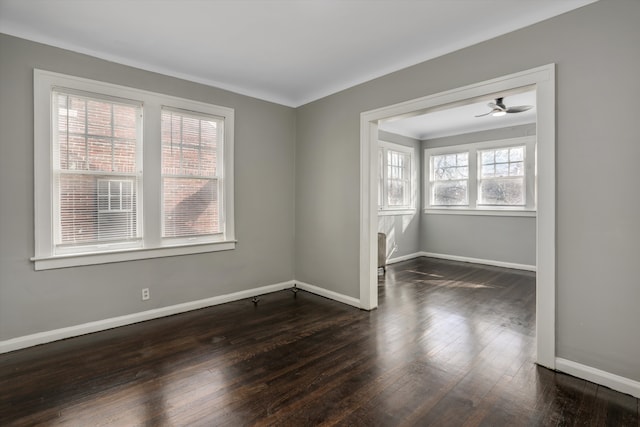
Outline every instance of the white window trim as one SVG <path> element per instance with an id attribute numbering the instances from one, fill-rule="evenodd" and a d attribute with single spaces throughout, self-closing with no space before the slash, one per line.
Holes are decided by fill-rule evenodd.
<path id="1" fill-rule="evenodd" d="M 42 70 L 34 69 L 34 191 L 35 255 L 31 259 L 38 270 L 97 264 L 229 250 L 235 248 L 233 147 L 234 135 L 234 109 L 137 89 Z M 108 245 L 95 245 L 92 252 L 89 246 L 87 253 L 54 255 L 53 230 L 53 202 L 52 191 L 53 179 L 51 134 L 53 117 L 52 104 L 52 90 L 57 87 L 133 100 L 143 103 L 143 159 L 144 167 L 143 190 L 139 195 L 141 204 L 144 243 L 142 248 L 110 249 Z M 224 203 L 221 215 L 224 219 L 224 232 L 213 240 L 175 243 L 161 238 L 161 176 L 160 111 L 163 106 L 224 117 L 223 156 L 222 168 Z"/>
<path id="2" fill-rule="evenodd" d="M 536 217 L 536 204 L 537 196 L 535 188 L 536 178 L 536 136 L 526 136 L 522 137 L 433 148 L 425 148 L 424 153 L 424 180 L 423 184 L 424 208 L 423 212 L 427 214 L 441 214 L 495 216 L 511 216 Z M 525 197 L 526 205 L 522 207 L 518 206 L 477 206 L 479 177 L 478 166 L 478 151 L 517 145 L 522 145 L 526 146 L 525 161 L 525 181 L 526 193 Z M 462 152 L 469 152 L 468 206 L 441 206 L 431 205 L 430 170 L 431 166 L 430 157 L 436 155 L 461 153 Z"/>
<path id="3" fill-rule="evenodd" d="M 418 170 L 415 149 L 412 147 L 400 144 L 379 140 L 378 143 L 378 149 L 389 149 L 408 154 L 410 157 L 410 204 L 407 206 L 387 206 L 383 205 L 378 207 L 378 216 L 399 215 L 410 215 L 415 213 L 417 209 L 418 180 L 417 175 Z M 382 160 L 385 163 L 382 171 L 384 175 L 383 182 L 386 182 L 386 176 L 387 170 L 386 165 L 386 161 Z M 386 193 L 383 189 L 383 200 L 385 200 Z"/>

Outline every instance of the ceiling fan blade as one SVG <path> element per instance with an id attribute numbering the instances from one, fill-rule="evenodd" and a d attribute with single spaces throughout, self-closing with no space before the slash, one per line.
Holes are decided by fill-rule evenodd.
<path id="1" fill-rule="evenodd" d="M 526 111 L 534 107 L 531 105 L 523 105 L 521 106 L 516 106 L 507 108 L 506 111 L 508 113 L 518 113 Z"/>
<path id="2" fill-rule="evenodd" d="M 496 110 L 492 110 L 484 114 L 474 116 L 477 117 L 481 117 L 486 116 L 493 113 Z"/>

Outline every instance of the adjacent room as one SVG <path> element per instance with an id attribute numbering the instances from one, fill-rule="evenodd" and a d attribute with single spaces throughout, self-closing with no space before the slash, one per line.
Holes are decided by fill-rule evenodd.
<path id="1" fill-rule="evenodd" d="M 0 425 L 572 425 L 637 426 L 640 421 L 640 282 L 635 266 L 640 255 L 638 139 L 635 126 L 640 85 L 640 3 L 634 0 L 494 0 L 432 1 L 244 0 L 240 1 L 0 0 Z"/>

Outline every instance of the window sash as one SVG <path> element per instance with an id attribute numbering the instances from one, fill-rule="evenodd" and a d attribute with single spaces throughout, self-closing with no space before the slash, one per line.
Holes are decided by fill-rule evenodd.
<path id="1" fill-rule="evenodd" d="M 52 117 L 51 128 L 53 190 L 52 194 L 53 238 L 53 253 L 59 255 L 91 251 L 110 250 L 116 247 L 130 248 L 140 246 L 142 228 L 138 198 L 141 193 L 141 186 L 132 187 L 141 181 L 142 170 L 141 165 L 142 107 L 140 103 L 93 93 L 54 87 L 51 98 Z M 107 221 L 100 207 L 99 186 L 108 177 L 122 183 L 125 177 L 131 185 L 131 206 L 126 219 Z M 71 109 L 72 105 L 80 109 Z"/>
<path id="2" fill-rule="evenodd" d="M 468 206 L 469 202 L 469 153 L 465 151 L 460 152 L 447 152 L 440 154 L 430 156 L 429 161 L 429 195 L 430 205 L 435 206 Z M 445 203 L 444 200 L 451 200 L 451 203 Z"/>
<path id="3" fill-rule="evenodd" d="M 162 238 L 177 241 L 184 239 L 190 241 L 222 234 L 224 225 L 220 185 L 222 178 L 223 165 L 217 160 L 223 157 L 220 140 L 224 134 L 224 121 L 220 117 L 163 107 L 161 114 L 162 138 L 162 157 L 161 161 L 162 175 Z"/>
<path id="4" fill-rule="evenodd" d="M 379 144 L 379 173 L 378 196 L 378 207 L 380 211 L 397 211 L 414 209 L 413 184 L 415 180 L 414 174 L 415 168 L 414 161 L 413 148 L 398 144 L 380 141 Z"/>

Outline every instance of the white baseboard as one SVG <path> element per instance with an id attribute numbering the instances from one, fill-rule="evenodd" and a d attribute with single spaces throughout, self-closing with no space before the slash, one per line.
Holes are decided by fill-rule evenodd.
<path id="1" fill-rule="evenodd" d="M 297 287 L 301 289 L 317 295 L 321 296 L 349 305 L 360 308 L 360 300 L 356 298 L 348 296 L 332 291 L 299 281 L 295 281 Z"/>
<path id="2" fill-rule="evenodd" d="M 37 345 L 72 337 L 105 330 L 153 319 L 216 305 L 290 288 L 297 282 L 293 280 L 280 283 L 199 300 L 116 317 L 48 331 L 10 339 L 0 342 L 0 354 Z"/>
<path id="3" fill-rule="evenodd" d="M 640 399 L 640 382 L 624 377 L 604 371 L 572 361 L 560 358 L 555 358 L 555 364 L 557 370 L 591 382 L 605 386 L 617 391 L 631 395 Z"/>
<path id="4" fill-rule="evenodd" d="M 387 259 L 386 264 L 391 264 L 416 258 L 423 256 L 421 252 L 418 252 L 401 256 L 400 256 Z"/>
<path id="5" fill-rule="evenodd" d="M 419 252 L 420 256 L 430 257 L 435 258 L 456 261 L 468 262 L 473 263 L 501 267 L 523 270 L 536 272 L 536 266 L 534 265 L 521 264 L 491 260 L 474 258 L 468 257 L 444 254 L 440 254 L 428 252 Z"/>

